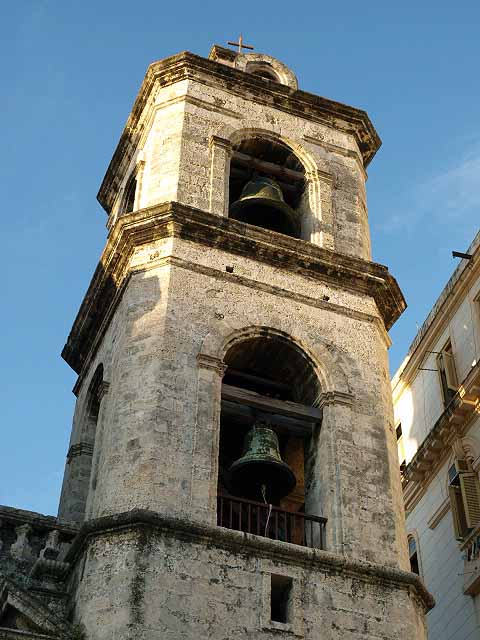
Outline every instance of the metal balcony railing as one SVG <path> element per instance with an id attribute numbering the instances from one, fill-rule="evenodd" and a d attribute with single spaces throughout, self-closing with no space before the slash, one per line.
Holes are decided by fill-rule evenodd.
<path id="1" fill-rule="evenodd" d="M 275 540 L 286 542 L 312 548 L 325 549 L 325 530 L 327 519 L 319 516 L 308 515 L 304 513 L 285 510 L 263 503 L 256 502 L 230 496 L 218 495 L 217 522 L 219 526 L 265 537 Z"/>

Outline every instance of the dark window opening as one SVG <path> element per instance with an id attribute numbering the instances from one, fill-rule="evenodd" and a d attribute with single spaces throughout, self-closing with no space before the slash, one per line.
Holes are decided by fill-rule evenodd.
<path id="1" fill-rule="evenodd" d="M 135 201 L 137 186 L 137 182 L 136 177 L 132 175 L 129 180 L 127 184 L 125 189 L 123 201 L 123 205 L 121 209 L 121 213 L 129 213 L 133 211 L 135 206 Z"/>
<path id="2" fill-rule="evenodd" d="M 417 549 L 416 540 L 412 537 L 410 537 L 408 542 L 409 546 L 409 551 L 410 567 L 412 572 L 420 575 Z"/>
<path id="3" fill-rule="evenodd" d="M 396 434 L 397 442 L 403 434 L 402 433 L 402 429 L 401 422 L 396 428 Z"/>
<path id="4" fill-rule="evenodd" d="M 420 575 L 417 552 L 416 554 L 416 552 L 411 556 L 410 557 L 410 562 L 411 570 L 412 572 L 418 574 L 416 575 Z"/>
<path id="5" fill-rule="evenodd" d="M 292 599 L 293 581 L 291 578 L 284 576 L 272 574 L 271 577 L 271 620 L 277 622 L 284 623 L 289 623 L 291 620 Z"/>
<path id="6" fill-rule="evenodd" d="M 88 441 L 94 446 L 96 438 L 98 419 L 99 419 L 101 396 L 101 389 L 104 373 L 103 366 L 101 363 L 97 368 L 90 384 L 87 408 L 87 427 Z M 96 464 L 94 467 L 92 459 L 91 465 L 90 480 L 90 485 L 92 490 L 96 489 L 97 474 L 98 470 Z"/>

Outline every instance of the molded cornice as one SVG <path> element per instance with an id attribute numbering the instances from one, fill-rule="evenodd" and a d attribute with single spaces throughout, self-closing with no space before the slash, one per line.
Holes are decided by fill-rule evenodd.
<path id="1" fill-rule="evenodd" d="M 355 136 L 365 168 L 381 145 L 381 141 L 373 125 L 365 111 L 300 90 L 294 91 L 289 87 L 193 54 L 189 52 L 183 52 L 176 55 L 151 64 L 148 69 L 132 110 L 104 178 L 97 197 L 103 208 L 110 214 L 115 192 L 114 187 L 126 159 L 130 159 L 136 148 L 144 127 L 143 112 L 149 103 L 154 89 L 168 86 L 187 79 L 191 79 L 204 84 L 211 84 L 242 97 L 309 120 L 319 122 Z"/>
<path id="2" fill-rule="evenodd" d="M 111 311 L 117 303 L 129 274 L 142 268 L 129 269 L 131 257 L 135 247 L 163 238 L 177 237 L 265 263 L 358 293 L 374 297 L 387 331 L 407 306 L 396 281 L 385 266 L 321 248 L 308 242 L 179 204 L 170 202 L 122 216 L 112 230 L 103 253 L 61 356 L 79 374 L 98 335 L 108 322 Z"/>
<path id="3" fill-rule="evenodd" d="M 434 607 L 435 601 L 418 575 L 401 570 L 397 568 L 369 563 L 320 550 L 277 541 L 255 535 L 193 521 L 175 518 L 147 510 L 138 509 L 85 522 L 67 555 L 66 560 L 73 564 L 90 540 L 102 535 L 116 535 L 143 527 L 184 540 L 190 540 L 241 554 L 247 553 L 288 563 L 303 566 L 323 572 L 354 576 L 365 582 L 388 584 L 395 588 L 413 590 L 426 611 Z"/>

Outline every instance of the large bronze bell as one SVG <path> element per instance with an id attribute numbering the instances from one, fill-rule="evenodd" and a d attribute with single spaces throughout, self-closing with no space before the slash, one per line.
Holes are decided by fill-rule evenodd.
<path id="1" fill-rule="evenodd" d="M 278 438 L 275 432 L 265 423 L 257 422 L 245 437 L 243 455 L 232 464 L 229 471 L 231 488 L 234 494 L 259 501 L 275 502 L 289 493 L 295 487 L 296 481 L 295 476 L 289 466 L 283 462 L 280 455 Z"/>
<path id="2" fill-rule="evenodd" d="M 284 200 L 281 188 L 273 179 L 266 177 L 256 177 L 248 182 L 244 187 L 240 198 L 231 205 L 229 214 L 231 218 L 268 229 L 294 236 L 298 236 L 298 220 L 295 212 Z"/>

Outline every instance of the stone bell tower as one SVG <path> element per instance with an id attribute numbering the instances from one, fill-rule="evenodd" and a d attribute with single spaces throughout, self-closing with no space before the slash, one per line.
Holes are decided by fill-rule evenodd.
<path id="1" fill-rule="evenodd" d="M 76 407 L 58 518 L 82 524 L 68 557 L 72 616 L 92 639 L 196 639 L 271 638 L 273 634 L 309 639 L 425 638 L 423 615 L 432 603 L 418 576 L 409 573 L 388 369 L 388 330 L 406 306 L 401 292 L 387 268 L 371 261 L 365 187 L 367 166 L 381 143 L 366 112 L 299 90 L 294 72 L 269 55 L 236 53 L 215 45 L 207 59 L 185 52 L 150 65 L 99 192 L 99 200 L 108 214 L 108 240 L 62 355 L 78 374 Z"/>

